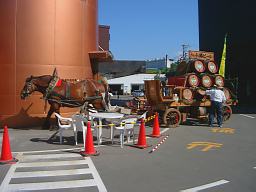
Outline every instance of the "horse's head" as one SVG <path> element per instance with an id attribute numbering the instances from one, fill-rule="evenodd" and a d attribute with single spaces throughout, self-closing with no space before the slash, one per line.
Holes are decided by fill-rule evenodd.
<path id="1" fill-rule="evenodd" d="M 36 87 L 34 84 L 33 80 L 34 80 L 33 76 L 32 76 L 28 78 L 27 78 L 24 86 L 22 90 L 21 91 L 21 95 L 20 93 L 21 99 L 25 99 L 26 98 L 35 91 Z"/>

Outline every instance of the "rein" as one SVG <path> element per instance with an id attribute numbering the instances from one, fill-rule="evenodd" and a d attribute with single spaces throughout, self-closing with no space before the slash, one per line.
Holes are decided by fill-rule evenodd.
<path id="1" fill-rule="evenodd" d="M 80 103 L 76 100 L 63 100 L 51 99 L 49 98 L 45 100 L 56 102 L 60 104 L 63 104 L 75 107 L 79 107 L 83 105 L 84 103 L 89 101 L 98 99 L 102 99 L 102 96 L 94 96 L 90 97 L 87 97 L 82 104 Z"/>
<path id="2" fill-rule="evenodd" d="M 84 104 L 79 103 L 75 100 L 65 100 L 64 102 L 64 100 L 50 99 L 50 98 L 46 100 L 51 101 L 52 101 L 57 103 L 66 105 L 74 107 L 79 107 L 83 105 Z M 71 101 L 75 103 L 70 103 L 67 101 Z M 65 102 L 66 101 L 68 102 Z"/>

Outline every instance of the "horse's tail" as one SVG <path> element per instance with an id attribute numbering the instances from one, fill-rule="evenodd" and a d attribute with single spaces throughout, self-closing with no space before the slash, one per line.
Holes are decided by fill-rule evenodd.
<path id="1" fill-rule="evenodd" d="M 107 81 L 107 78 L 106 77 L 102 77 L 101 75 L 101 79 L 100 79 L 102 84 L 103 84 L 104 87 L 106 91 L 109 91 L 109 85 Z"/>
<path id="2" fill-rule="evenodd" d="M 45 113 L 46 113 L 47 105 L 47 100 L 45 99 L 44 112 Z"/>
<path id="3" fill-rule="evenodd" d="M 110 91 L 109 85 L 107 81 L 107 78 L 103 76 L 99 75 L 99 77 L 98 75 L 99 79 L 98 81 L 104 86 L 105 92 L 103 96 L 104 97 L 105 107 L 108 112 L 111 106 L 110 101 L 110 95 L 109 91 Z"/>
<path id="4" fill-rule="evenodd" d="M 104 87 L 104 94 L 102 94 L 103 99 L 102 103 L 105 109 L 105 110 L 109 111 L 110 107 L 111 107 L 110 100 L 110 96 L 109 92 L 110 90 L 109 85 L 107 81 L 107 78 L 103 76 L 98 73 L 97 72 L 94 76 L 94 80 L 95 80 L 99 83 Z"/>

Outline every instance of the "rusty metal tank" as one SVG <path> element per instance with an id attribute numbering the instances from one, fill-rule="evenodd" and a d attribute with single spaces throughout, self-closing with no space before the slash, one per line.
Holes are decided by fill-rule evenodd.
<path id="1" fill-rule="evenodd" d="M 1 0 L 0 3 L 0 103 L 0 117 L 1 125 L 6 124 L 10 127 L 20 127 L 40 125 L 45 114 L 44 113 L 44 101 L 39 98 L 43 95 L 34 94 L 27 100 L 23 102 L 20 98 L 20 92 L 24 84 L 26 78 L 32 75 L 36 76 L 48 74 L 51 74 L 56 66 L 59 77 L 70 79 L 74 78 L 78 79 L 93 78 L 91 60 L 88 53 L 98 50 L 98 0 L 45 0 L 41 1 L 29 0 Z M 63 112 L 68 112 L 72 109 L 64 109 Z"/>

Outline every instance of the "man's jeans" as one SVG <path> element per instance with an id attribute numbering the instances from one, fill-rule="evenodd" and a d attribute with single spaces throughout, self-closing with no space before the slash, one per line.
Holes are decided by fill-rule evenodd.
<path id="1" fill-rule="evenodd" d="M 217 115 L 217 123 L 220 127 L 222 125 L 223 117 L 223 112 L 222 108 L 223 106 L 222 102 L 212 101 L 211 100 L 211 105 L 209 113 L 209 125 L 213 125 L 215 115 L 215 111 Z"/>

